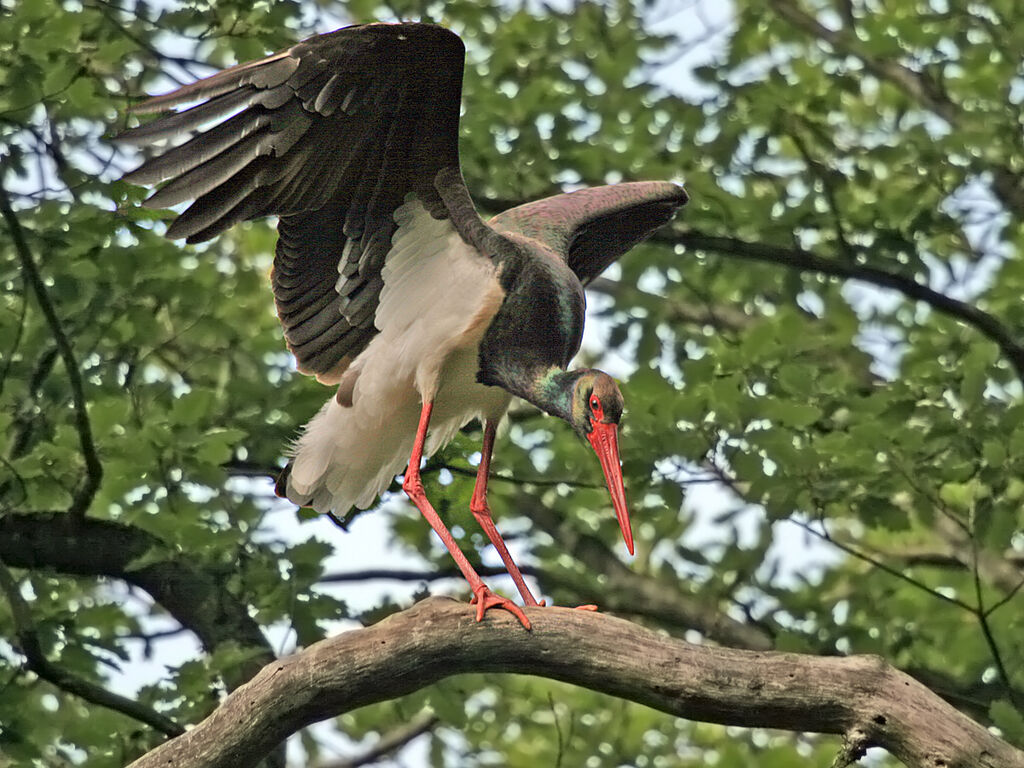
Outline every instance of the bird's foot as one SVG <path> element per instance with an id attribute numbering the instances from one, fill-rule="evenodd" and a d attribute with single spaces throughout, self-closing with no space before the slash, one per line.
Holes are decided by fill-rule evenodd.
<path id="1" fill-rule="evenodd" d="M 599 610 L 597 605 L 593 604 L 586 604 L 584 605 L 574 606 L 573 609 L 595 612 Z M 546 599 L 539 599 L 541 600 L 531 602 L 527 599 L 526 603 L 526 607 L 547 607 Z M 551 607 L 560 607 L 558 606 L 552 605 Z"/>
<path id="2" fill-rule="evenodd" d="M 586 604 L 584 605 L 574 606 L 573 609 L 586 611 L 597 612 L 598 610 L 598 606 L 594 604 Z M 545 606 L 546 604 L 544 600 L 539 601 L 539 606 Z M 551 606 L 554 607 L 560 607 L 558 606 Z"/>
<path id="3" fill-rule="evenodd" d="M 520 607 L 513 602 L 494 593 L 485 585 L 481 585 L 473 590 L 474 595 L 470 602 L 478 607 L 476 619 L 479 623 L 483 618 L 486 611 L 492 608 L 498 608 L 506 610 L 513 614 L 520 622 L 526 630 L 531 630 L 530 622 Z"/>

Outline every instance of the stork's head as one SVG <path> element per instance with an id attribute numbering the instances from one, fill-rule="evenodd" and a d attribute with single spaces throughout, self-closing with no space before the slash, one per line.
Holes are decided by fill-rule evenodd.
<path id="1" fill-rule="evenodd" d="M 633 555 L 634 547 L 629 516 L 626 504 L 618 447 L 617 429 L 623 411 L 624 399 L 615 381 L 604 372 L 590 369 L 585 371 L 576 379 L 572 394 L 570 422 L 576 431 L 590 442 L 601 464 L 617 517 L 628 551 Z"/>

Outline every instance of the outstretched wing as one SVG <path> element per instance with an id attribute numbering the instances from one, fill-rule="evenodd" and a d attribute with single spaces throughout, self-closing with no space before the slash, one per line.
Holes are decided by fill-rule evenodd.
<path id="1" fill-rule="evenodd" d="M 564 258 L 584 286 L 632 247 L 646 239 L 670 220 L 678 208 L 687 202 L 688 197 L 683 188 L 670 182 L 631 182 L 591 188 L 554 196 L 510 209 L 492 218 L 489 223 L 495 230 L 522 234 L 542 242 Z"/>
<path id="2" fill-rule="evenodd" d="M 145 202 L 148 207 L 163 208 L 194 201 L 169 227 L 166 235 L 196 243 L 213 237 L 237 222 L 269 215 L 281 217 L 272 279 L 278 314 L 300 370 L 333 384 L 376 332 L 374 317 L 383 285 L 381 273 L 396 226 L 392 213 L 411 195 L 437 220 L 451 217 L 449 202 L 470 201 L 460 174 L 457 141 L 464 54 L 463 44 L 453 32 L 425 23 L 359 25 L 318 36 L 261 60 L 240 65 L 138 105 L 133 111 L 166 114 L 120 136 L 121 140 L 148 148 L 166 140 L 188 139 L 159 152 L 126 178 L 129 182 L 150 185 L 166 182 Z M 459 231 L 483 227 L 477 219 L 458 223 Z M 476 217 L 471 204 L 458 206 L 463 216 Z M 178 112 L 173 108 L 195 102 L 199 104 Z"/>

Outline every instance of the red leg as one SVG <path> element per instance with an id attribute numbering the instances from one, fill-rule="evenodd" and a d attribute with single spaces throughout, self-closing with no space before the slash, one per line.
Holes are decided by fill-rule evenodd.
<path id="1" fill-rule="evenodd" d="M 489 419 L 485 422 L 482 453 L 470 506 L 470 510 L 497 551 L 521 595 L 526 606 L 544 606 L 546 601 L 537 601 L 526 584 L 519 569 L 508 551 L 507 547 L 493 521 L 487 500 L 487 487 L 489 470 L 496 430 L 496 423 Z"/>
<path id="2" fill-rule="evenodd" d="M 426 497 L 420 476 L 420 464 L 433 404 L 432 402 L 424 402 L 417 433 L 403 485 L 403 489 L 414 503 L 443 542 L 471 587 L 474 597 L 472 602 L 477 605 L 477 621 L 481 621 L 488 608 L 503 608 L 513 614 L 528 631 L 531 627 L 530 622 L 520 608 L 512 602 L 493 593 L 483 582 L 460 549 L 452 536 Z"/>
<path id="3" fill-rule="evenodd" d="M 472 513 L 497 551 L 520 593 L 526 606 L 545 606 L 545 600 L 538 601 L 534 598 L 493 521 L 487 500 L 487 487 L 489 471 L 497 425 L 495 421 L 487 420 L 485 424 L 481 458 L 470 506 Z M 578 607 L 585 610 L 596 610 L 596 606 L 587 605 Z"/>

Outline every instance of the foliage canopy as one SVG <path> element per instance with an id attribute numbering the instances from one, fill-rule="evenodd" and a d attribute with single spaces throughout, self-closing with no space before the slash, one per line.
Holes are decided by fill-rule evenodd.
<path id="1" fill-rule="evenodd" d="M 945 0 L 751 0 L 726 13 L 712 2 L 577 3 L 569 11 L 531 3 L 218 2 L 16 0 L 0 10 L 0 765 L 121 765 L 213 710 L 223 689 L 234 689 L 277 653 L 390 613 L 408 600 L 386 586 L 369 609 L 348 607 L 369 594 L 359 578 L 324 571 L 326 558 L 341 537 L 273 498 L 269 484 L 288 441 L 329 393 L 292 371 L 265 282 L 275 236 L 270 222 L 248 223 L 197 249 L 163 240 L 158 216 L 137 208 L 143 191 L 114 180 L 134 162 L 110 142 L 132 100 L 345 23 L 399 17 L 439 20 L 463 35 L 468 48 L 462 145 L 464 175 L 481 208 L 491 212 L 571 186 L 643 178 L 684 180 L 693 200 L 677 222 L 598 282 L 591 324 L 623 374 L 627 408 L 621 449 L 640 551 L 625 564 L 598 470 L 570 431 L 523 407 L 497 448 L 490 506 L 556 604 L 587 602 L 696 641 L 824 654 L 877 653 L 1024 749 L 1024 92 L 1024 6 L 1011 0 L 950 3 Z M 475 675 L 346 715 L 334 725 L 357 743 L 421 719 L 430 762 L 437 765 L 758 765 L 829 764 L 836 739 L 695 723 L 546 680 Z M 427 491 L 477 561 L 487 544 L 468 510 L 480 430 L 469 430 L 431 462 Z M 431 581 L 450 572 L 447 557 L 412 508 L 395 498 L 380 510 L 395 548 Z M 136 692 L 119 670 L 133 658 L 167 652 L 158 627 L 192 634 L 202 651 Z M 317 730 L 300 737 L 312 764 L 329 764 Z"/>

